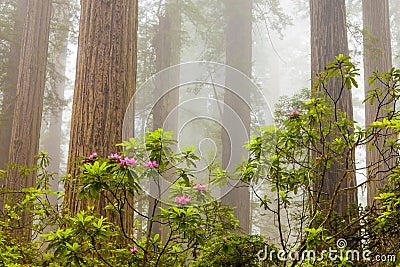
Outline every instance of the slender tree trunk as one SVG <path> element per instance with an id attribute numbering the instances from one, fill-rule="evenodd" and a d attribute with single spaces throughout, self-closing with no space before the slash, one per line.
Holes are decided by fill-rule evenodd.
<path id="1" fill-rule="evenodd" d="M 16 94 L 20 56 L 21 46 L 21 41 L 27 8 L 27 0 L 19 0 L 16 5 L 15 18 L 12 40 L 10 44 L 10 49 L 7 69 L 6 78 L 6 83 L 3 97 L 2 112 L 1 110 L 3 120 L 0 124 L 1 129 L 0 134 L 0 169 L 6 169 L 5 163 L 8 163 L 12 125 Z M 0 185 L 4 184 L 3 180 L 0 180 Z"/>
<path id="2" fill-rule="evenodd" d="M 165 14 L 159 17 L 159 30 L 155 40 L 156 62 L 156 72 L 162 71 L 169 67 L 180 63 L 181 41 L 181 13 L 179 0 L 167 0 L 165 7 Z M 177 132 L 178 122 L 178 117 L 176 108 L 179 103 L 179 88 L 171 87 L 179 82 L 180 71 L 176 68 L 168 71 L 165 75 L 160 75 L 156 83 L 155 96 L 158 100 L 153 110 L 153 130 L 160 128 L 166 131 L 170 131 Z M 152 234 L 161 234 L 162 238 L 166 237 L 166 233 L 167 229 L 163 229 L 159 223 L 154 223 L 152 227 Z M 162 196 L 157 199 L 150 197 L 149 216 L 152 217 L 152 210 L 155 205 L 159 205 L 158 201 Z M 160 194 L 158 187 L 155 183 L 151 183 L 151 195 L 156 196 Z M 162 178 L 158 182 L 163 193 L 165 184 Z M 165 174 L 163 178 L 167 178 L 172 175 L 172 171 Z M 159 209 L 157 209 L 155 215 L 159 214 Z"/>
<path id="3" fill-rule="evenodd" d="M 78 44 L 78 55 L 75 87 L 71 125 L 71 129 L 67 173 L 71 176 L 65 182 L 65 196 L 64 207 L 65 211 L 74 214 L 85 208 L 89 204 L 85 201 L 77 199 L 77 188 L 73 181 L 77 174 L 76 163 L 79 157 L 88 156 L 91 152 L 95 152 L 102 156 L 106 156 L 117 151 L 116 144 L 121 142 L 123 121 L 124 115 L 130 99 L 134 92 L 136 83 L 137 19 L 137 0 L 111 0 L 105 1 L 87 0 L 81 2 L 81 15 Z M 112 213 L 106 215 L 103 208 L 107 205 L 104 193 L 101 194 L 99 200 L 94 203 L 97 211 L 106 216 L 113 222 L 117 220 Z M 126 214 L 124 223 L 125 227 L 133 224 L 133 214 Z"/>
<path id="4" fill-rule="evenodd" d="M 376 86 L 369 86 L 369 78 L 375 72 L 381 73 L 389 71 L 392 66 L 392 60 L 389 11 L 389 0 L 363 0 L 362 4 L 363 8 L 364 40 L 364 78 L 365 92 L 374 88 Z M 371 141 L 375 145 L 371 150 L 367 144 L 366 155 L 367 176 L 369 182 L 367 188 L 367 202 L 370 207 L 374 204 L 374 198 L 378 193 L 378 189 L 383 187 L 387 182 L 388 171 L 396 165 L 397 151 L 389 151 L 384 146 L 388 144 L 382 139 L 388 138 L 391 132 L 384 132 L 381 138 L 378 137 Z M 373 122 L 387 116 L 387 113 L 382 108 L 390 108 L 387 104 L 379 108 L 379 102 L 375 101 L 372 105 L 367 102 L 365 108 L 365 124 L 369 125 Z"/>
<path id="5" fill-rule="evenodd" d="M 233 92 L 229 89 L 236 88 L 240 88 L 241 80 L 236 73 L 227 70 L 226 75 L 226 83 L 227 90 L 225 90 L 224 99 L 223 125 L 228 131 L 222 131 L 222 160 L 223 168 L 228 168 L 229 171 L 234 171 L 235 165 L 239 164 L 247 152 L 242 146 L 249 140 L 250 128 L 250 111 L 248 105 L 241 99 L 249 99 L 250 92 L 242 87 L 240 92 Z M 252 0 L 226 0 L 225 5 L 227 20 L 226 55 L 226 64 L 240 71 L 251 78 L 252 42 Z M 246 233 L 250 233 L 250 197 L 248 185 L 240 182 L 222 200 L 224 203 L 236 208 L 235 215 L 239 221 L 239 225 Z M 241 118 L 238 122 L 235 114 Z M 241 129 L 244 124 L 245 130 Z"/>
<path id="6" fill-rule="evenodd" d="M 324 69 L 327 63 L 334 61 L 336 56 L 339 54 L 349 55 L 348 47 L 346 23 L 345 0 L 310 0 L 311 28 L 311 74 L 313 78 Z M 356 181 L 354 171 L 354 152 L 350 151 L 350 158 L 339 157 L 327 171 L 322 179 L 317 182 L 317 187 L 321 194 L 321 200 L 326 202 L 331 200 L 334 195 L 335 189 L 342 179 L 346 174 L 346 170 L 351 170 L 347 175 L 340 187 L 341 189 L 356 186 Z M 329 93 L 335 100 L 339 99 L 337 103 L 337 109 L 342 112 L 346 112 L 348 120 L 353 120 L 353 115 L 352 98 L 351 91 L 345 88 L 341 93 L 341 81 L 338 79 L 331 79 L 327 86 Z M 336 198 L 334 207 L 334 211 L 341 215 L 345 216 L 353 204 L 357 204 L 357 190 L 350 190 L 346 191 L 341 191 Z M 332 132 L 327 139 L 328 143 L 333 141 L 336 135 Z M 328 208 L 326 205 L 321 205 L 322 209 Z"/>
<path id="7" fill-rule="evenodd" d="M 160 16 L 159 23 L 159 30 L 156 37 L 155 47 L 156 55 L 156 71 L 159 72 L 164 70 L 169 67 L 180 63 L 181 41 L 181 15 L 179 0 L 167 0 L 165 10 L 165 16 Z M 177 106 L 179 102 L 179 92 L 178 88 L 170 88 L 179 81 L 179 71 L 175 70 L 168 71 L 168 75 L 162 75 L 161 79 L 158 81 L 155 95 L 160 101 L 157 102 L 154 108 L 154 119 L 153 126 L 154 130 L 162 128 L 166 131 L 177 131 L 177 113 L 171 113 Z M 169 89 L 175 89 L 170 91 Z"/>
<path id="8" fill-rule="evenodd" d="M 19 71 L 15 107 L 18 107 L 14 110 L 11 140 L 10 145 L 9 162 L 27 166 L 31 166 L 36 163 L 35 156 L 38 152 L 41 120 L 43 105 L 43 99 L 45 83 L 46 67 L 48 49 L 49 29 L 51 13 L 51 0 L 28 0 L 27 7 L 26 20 L 22 36 L 21 57 L 19 65 Z M 30 174 L 25 178 L 21 173 L 9 167 L 6 180 L 6 188 L 10 190 L 20 190 L 21 188 L 32 187 L 35 185 L 35 174 Z M 22 223 L 29 226 L 32 221 L 25 212 L 22 216 Z M 30 232 L 24 232 L 29 238 Z"/>
<path id="9" fill-rule="evenodd" d="M 49 41 L 54 42 L 54 47 L 51 55 L 49 55 L 49 61 L 51 61 L 55 67 L 56 77 L 54 83 L 51 83 L 52 88 L 51 88 L 60 99 L 64 99 L 64 92 L 66 85 L 66 81 L 67 79 L 65 75 L 68 52 L 68 43 L 70 19 L 71 15 L 69 11 L 65 11 L 66 8 L 70 8 L 69 4 L 67 2 L 54 5 L 55 19 L 54 24 L 56 24 L 54 31 L 55 31 L 53 39 Z M 51 159 L 48 170 L 56 175 L 53 176 L 54 180 L 50 181 L 50 189 L 53 191 L 59 191 L 59 177 L 61 161 L 61 147 L 63 135 L 62 132 L 62 119 L 63 113 L 62 108 L 56 107 L 55 113 L 50 114 L 50 117 L 48 123 L 47 135 L 43 143 L 43 148 L 48 154 Z M 49 195 L 49 200 L 51 205 L 54 206 L 58 204 L 57 196 Z"/>

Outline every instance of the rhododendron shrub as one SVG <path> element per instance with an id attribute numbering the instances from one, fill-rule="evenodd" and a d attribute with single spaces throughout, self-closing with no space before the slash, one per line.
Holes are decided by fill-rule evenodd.
<path id="1" fill-rule="evenodd" d="M 24 173 L 37 172 L 38 182 L 35 188 L 27 188 L 17 192 L 0 189 L 5 205 L 0 217 L 0 266 L 238 266 L 399 266 L 400 184 L 400 170 L 398 158 L 400 128 L 398 108 L 387 108 L 387 103 L 397 103 L 400 96 L 400 70 L 391 69 L 388 73 L 376 74 L 370 80 L 377 87 L 367 94 L 367 102 L 378 101 L 386 116 L 379 115 L 377 121 L 365 127 L 357 127 L 338 110 L 334 102 L 325 96 L 316 94 L 302 98 L 296 96 L 277 108 L 277 127 L 264 127 L 248 143 L 249 156 L 237 169 L 235 177 L 228 177 L 226 170 L 208 166 L 209 177 L 197 177 L 196 166 L 200 158 L 192 147 L 181 148 L 181 152 L 174 152 L 177 142 L 172 139 L 172 133 L 159 130 L 147 133 L 143 140 L 131 139 L 118 145 L 110 155 L 99 155 L 95 151 L 78 159 L 79 174 L 73 178 L 80 198 L 88 200 L 97 199 L 102 192 L 107 196 L 106 212 L 89 207 L 73 215 L 61 211 L 59 205 L 51 206 L 48 199 L 52 193 L 62 198 L 62 193 L 49 191 L 49 184 L 52 174 L 47 172 L 48 158 L 44 152 L 39 155 L 39 164 L 31 169 L 23 166 L 12 166 Z M 324 170 L 332 168 L 332 161 L 348 157 L 360 146 L 372 146 L 384 137 L 386 143 L 384 155 L 391 150 L 397 159 L 396 165 L 387 170 L 388 182 L 376 198 L 380 205 L 369 207 L 356 207 L 352 219 L 348 220 L 334 211 L 335 198 L 323 203 L 316 181 L 326 176 Z M 254 218 L 274 229 L 278 236 L 273 240 L 268 236 L 242 234 L 232 209 L 224 206 L 212 196 L 212 189 L 227 183 L 229 178 L 248 183 L 258 206 L 262 209 Z M 323 86 L 333 73 L 343 81 L 343 90 L 349 90 L 355 83 L 356 70 L 347 57 L 340 56 L 317 79 Z M 151 206 L 147 193 L 148 182 L 161 180 L 170 181 L 169 190 L 161 205 Z M 357 261 L 342 257 L 348 251 L 366 252 L 372 258 L 378 255 L 390 256 L 391 262 Z M 133 224 L 117 224 L 100 214 L 107 214 L 124 222 L 125 216 L 133 216 Z M 34 222 L 32 226 L 20 225 L 21 214 L 29 214 Z M 15 234 L 27 227 L 32 232 L 33 240 Z M 348 174 L 366 170 L 349 163 Z M 161 235 L 149 231 L 155 223 L 162 225 Z M 317 257 L 303 258 L 294 257 L 313 251 Z M 340 256 L 332 258 L 326 253 L 329 249 L 337 251 Z M 337 189 L 337 191 L 356 190 L 364 184 L 359 184 L 352 188 Z M 337 135 L 332 141 L 326 138 L 333 129 Z M 159 209 L 157 215 L 149 216 L 148 209 Z M 11 201 L 17 193 L 22 201 Z M 269 186 L 260 191 L 259 184 Z"/>

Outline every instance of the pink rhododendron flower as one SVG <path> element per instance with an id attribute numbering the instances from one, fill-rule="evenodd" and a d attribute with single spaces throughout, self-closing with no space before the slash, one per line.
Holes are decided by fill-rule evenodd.
<path id="1" fill-rule="evenodd" d="M 138 253 L 138 249 L 136 247 L 132 247 L 131 246 L 130 251 L 135 254 Z"/>
<path id="2" fill-rule="evenodd" d="M 191 200 L 192 199 L 186 196 L 182 196 L 180 197 L 176 197 L 175 200 L 176 203 L 185 204 L 189 203 Z"/>
<path id="3" fill-rule="evenodd" d="M 197 184 L 193 187 L 196 189 L 198 189 L 202 191 L 206 190 L 206 185 L 198 184 Z"/>
<path id="4" fill-rule="evenodd" d="M 300 112 L 297 110 L 293 110 L 293 111 L 289 113 L 289 118 L 292 118 L 290 119 L 294 118 L 298 118 L 300 116 Z"/>
<path id="5" fill-rule="evenodd" d="M 123 165 L 127 165 L 136 166 L 137 164 L 137 163 L 134 158 L 130 158 L 126 157 L 124 159 L 120 159 L 121 164 Z"/>
<path id="6" fill-rule="evenodd" d="M 320 155 L 316 157 L 316 161 L 317 159 L 318 161 L 322 159 L 323 157 L 323 155 Z"/>
<path id="7" fill-rule="evenodd" d="M 89 158 L 92 159 L 96 157 L 97 157 L 97 153 L 95 152 L 93 152 L 89 154 Z"/>
<path id="8" fill-rule="evenodd" d="M 158 166 L 158 165 L 156 161 L 151 161 L 144 163 L 144 167 L 147 168 L 159 167 Z"/>
<path id="9" fill-rule="evenodd" d="M 110 159 L 122 159 L 122 156 L 116 153 L 112 153 L 107 157 Z"/>

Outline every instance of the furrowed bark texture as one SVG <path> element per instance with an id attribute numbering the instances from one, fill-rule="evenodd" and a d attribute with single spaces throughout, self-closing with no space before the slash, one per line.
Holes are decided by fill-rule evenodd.
<path id="1" fill-rule="evenodd" d="M 77 198 L 76 185 L 74 181 L 77 175 L 77 162 L 80 157 L 86 156 L 95 151 L 98 155 L 106 157 L 111 153 L 117 152 L 116 144 L 121 142 L 124 115 L 131 97 L 135 91 L 136 77 L 136 57 L 137 45 L 136 41 L 137 27 L 137 0 L 86 0 L 81 2 L 81 17 L 79 31 L 77 67 L 71 126 L 67 173 L 71 176 L 67 178 L 65 185 L 65 196 L 64 207 L 65 211 L 75 214 L 89 205 L 94 205 L 97 211 L 109 217 L 114 223 L 120 219 L 111 214 L 105 214 L 104 209 L 107 203 L 105 194 L 101 194 L 98 201 L 89 203 Z M 125 216 L 124 226 L 133 224 L 133 214 Z"/>
<path id="2" fill-rule="evenodd" d="M 335 56 L 339 54 L 349 55 L 348 46 L 346 24 L 345 0 L 310 0 L 311 28 L 311 72 L 312 78 L 325 69 L 326 64 L 335 60 Z M 338 214 L 345 216 L 352 204 L 357 204 L 357 190 L 342 190 L 340 189 L 352 187 L 356 185 L 356 180 L 354 172 L 354 151 L 346 151 L 343 156 L 338 155 L 332 166 L 326 172 L 323 178 L 317 181 L 316 190 L 321 191 L 320 197 L 322 201 L 330 201 L 334 196 L 337 185 L 341 183 L 340 188 L 333 207 Z M 340 79 L 330 79 L 326 87 L 333 99 L 337 101 L 337 107 L 338 111 L 346 112 L 347 119 L 352 120 L 353 116 L 352 98 L 351 91 L 345 88 L 342 89 L 342 83 Z M 336 137 L 335 131 L 328 135 L 327 141 L 332 142 Z M 321 205 L 321 209 L 329 208 L 329 204 L 325 205 Z M 344 155 L 349 152 L 349 156 Z M 350 169 L 350 172 L 345 171 Z"/>
<path id="3" fill-rule="evenodd" d="M 390 31 L 389 0 L 363 0 L 362 4 L 363 8 L 364 42 L 364 77 L 365 93 L 374 88 L 376 85 L 369 86 L 369 78 L 375 72 L 381 73 L 389 71 L 392 66 L 392 56 Z M 367 178 L 369 182 L 367 185 L 367 205 L 372 206 L 375 201 L 374 197 L 378 195 L 378 189 L 383 187 L 387 182 L 388 171 L 396 165 L 397 151 L 387 148 L 387 144 L 384 139 L 389 138 L 394 139 L 389 130 L 386 130 L 372 140 L 373 148 L 368 147 L 371 143 L 366 146 L 366 154 Z M 372 106 L 368 101 L 365 105 L 365 124 L 370 125 L 373 121 L 381 120 L 389 114 L 382 109 L 391 107 L 387 104 L 379 107 L 380 102 L 376 99 Z"/>
<path id="4" fill-rule="evenodd" d="M 23 32 L 27 8 L 27 0 L 19 0 L 16 6 L 14 26 L 10 47 L 6 77 L 4 94 L 4 98 L 1 111 L 3 120 L 0 123 L 0 169 L 6 169 L 5 165 L 8 161 L 11 137 L 12 125 L 14 111 L 18 77 L 21 46 L 21 40 Z M 0 180 L 0 185 L 4 184 L 4 180 Z"/>
<path id="5" fill-rule="evenodd" d="M 38 153 L 44 91 L 45 86 L 46 66 L 48 49 L 49 29 L 51 13 L 51 0 L 35 1 L 37 0 L 28 0 L 27 5 L 27 10 L 21 45 L 18 79 L 13 120 L 8 162 L 26 166 L 31 166 L 36 164 L 35 156 Z M 9 167 L 6 179 L 6 188 L 10 190 L 18 190 L 28 187 L 34 187 L 36 181 L 34 172 L 26 176 L 26 177 L 15 169 Z M 29 226 L 32 222 L 27 213 L 23 213 L 21 221 L 25 226 Z M 20 231 L 29 237 L 31 233 L 25 231 Z M 16 201 L 17 201 L 22 194 L 17 196 Z"/>

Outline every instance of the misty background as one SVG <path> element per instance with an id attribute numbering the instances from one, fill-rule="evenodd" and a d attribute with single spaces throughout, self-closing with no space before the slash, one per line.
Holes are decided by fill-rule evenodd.
<path id="1" fill-rule="evenodd" d="M 281 96 L 290 96 L 306 88 L 310 88 L 310 25 L 308 0 L 277 0 L 263 1 L 255 0 L 253 12 L 252 40 L 252 80 L 262 91 L 272 110 Z M 60 109 L 62 113 L 62 126 L 60 134 L 61 145 L 60 164 L 53 170 L 65 176 L 67 161 L 70 123 L 77 52 L 77 41 L 79 17 L 79 4 L 75 3 L 69 11 L 68 18 L 67 56 L 65 62 L 65 68 L 56 68 L 64 63 L 52 58 L 48 67 L 46 91 L 48 99 L 45 109 L 46 113 L 42 122 L 40 149 L 46 150 L 53 145 L 51 121 L 53 116 L 58 116 Z M 180 63 L 195 61 L 208 61 L 225 63 L 223 45 L 225 37 L 223 6 L 218 0 L 210 4 L 204 0 L 199 0 L 182 6 L 182 29 L 176 29 L 181 39 Z M 137 89 L 156 73 L 154 50 L 157 45 L 157 38 L 156 34 L 161 10 L 162 1 L 140 0 L 139 6 Z M 364 98 L 363 77 L 361 0 L 347 0 L 347 21 L 350 55 L 360 70 L 358 79 L 359 87 L 353 91 L 354 118 L 360 125 L 364 125 L 364 110 L 362 104 Z M 390 5 L 392 34 L 393 62 L 395 67 L 399 67 L 400 60 L 399 53 L 400 46 L 399 25 L 400 4 L 398 0 L 391 0 Z M 201 126 L 185 128 L 180 137 L 182 144 L 191 144 L 199 148 L 198 140 L 202 140 L 204 136 L 211 139 L 208 131 L 203 131 Z M 189 86 L 180 90 L 180 102 L 194 95 L 208 97 L 211 89 L 205 90 Z M 257 214 L 262 212 L 255 203 L 252 207 L 253 220 L 252 231 L 262 234 L 266 225 L 258 225 Z M 359 149 L 356 156 L 357 162 L 362 166 L 365 162 L 364 150 Z M 215 149 L 219 145 L 212 142 L 205 142 L 201 150 L 205 151 Z M 53 14 L 51 31 L 55 32 L 60 15 Z M 359 190 L 359 203 L 366 204 L 365 191 Z M 65 76 L 65 80 L 58 78 L 58 82 L 51 82 L 56 71 L 62 71 L 56 75 Z M 358 183 L 365 180 L 364 173 L 359 173 L 357 177 Z M 210 112 L 216 112 L 219 108 L 210 106 Z M 60 95 L 54 92 L 61 86 Z M 152 97 L 152 92 L 148 92 L 148 97 Z"/>

